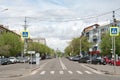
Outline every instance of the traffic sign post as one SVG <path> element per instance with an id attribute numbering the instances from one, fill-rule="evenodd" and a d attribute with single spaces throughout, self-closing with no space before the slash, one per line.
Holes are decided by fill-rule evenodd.
<path id="1" fill-rule="evenodd" d="M 119 28 L 117 27 L 110 27 L 110 36 L 118 36 L 119 34 Z"/>
<path id="2" fill-rule="evenodd" d="M 36 65 L 39 65 L 40 61 L 40 54 L 38 53 L 36 53 Z"/>
<path id="3" fill-rule="evenodd" d="M 29 38 L 29 32 L 27 31 L 22 31 L 22 34 L 21 34 L 23 38 Z"/>
<path id="4" fill-rule="evenodd" d="M 115 70 L 116 62 L 116 57 L 115 48 L 116 50 L 115 45 L 115 37 L 118 36 L 119 36 L 119 27 L 110 27 L 110 36 L 112 36 L 112 49 L 114 56 L 114 73 L 116 73 L 116 68 Z"/>

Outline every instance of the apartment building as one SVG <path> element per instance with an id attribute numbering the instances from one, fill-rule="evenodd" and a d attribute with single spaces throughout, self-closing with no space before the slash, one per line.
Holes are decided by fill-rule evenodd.
<path id="1" fill-rule="evenodd" d="M 40 43 L 46 45 L 46 39 L 44 38 L 30 38 L 26 41 L 31 42 L 35 42 Z"/>
<path id="2" fill-rule="evenodd" d="M 92 54 L 99 54 L 100 53 L 100 49 L 99 44 L 100 44 L 102 35 L 104 35 L 105 32 L 109 32 L 110 31 L 110 27 L 113 26 L 113 23 L 107 23 L 109 24 L 98 25 L 100 24 L 95 24 L 87 27 L 83 30 L 82 35 L 83 36 L 84 36 L 88 37 L 88 41 L 94 43 L 92 47 Z M 117 21 L 115 22 L 116 26 L 118 26 L 120 29 L 120 21 Z"/>

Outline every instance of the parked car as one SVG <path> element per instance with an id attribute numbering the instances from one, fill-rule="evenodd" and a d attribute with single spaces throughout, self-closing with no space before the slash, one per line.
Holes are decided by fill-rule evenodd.
<path id="1" fill-rule="evenodd" d="M 75 57 L 70 57 L 70 60 L 73 61 L 79 61 L 80 57 L 81 56 L 73 56 Z"/>
<path id="2" fill-rule="evenodd" d="M 17 62 L 22 63 L 26 63 L 30 60 L 26 57 L 17 57 Z"/>
<path id="3" fill-rule="evenodd" d="M 118 60 L 115 61 L 116 66 L 120 66 L 120 59 Z M 114 65 L 114 60 L 113 58 L 110 62 L 111 65 Z"/>
<path id="4" fill-rule="evenodd" d="M 16 57 L 9 57 L 9 58 L 11 62 L 12 63 L 16 63 L 17 61 Z"/>
<path id="5" fill-rule="evenodd" d="M 85 57 L 80 58 L 78 62 L 81 63 L 88 63 L 90 59 L 90 57 L 89 56 L 85 56 Z"/>
<path id="6" fill-rule="evenodd" d="M 6 65 L 11 63 L 8 58 L 0 58 L 0 64 L 2 65 Z"/>
<path id="7" fill-rule="evenodd" d="M 36 64 L 36 58 L 33 58 L 29 60 L 29 64 Z"/>

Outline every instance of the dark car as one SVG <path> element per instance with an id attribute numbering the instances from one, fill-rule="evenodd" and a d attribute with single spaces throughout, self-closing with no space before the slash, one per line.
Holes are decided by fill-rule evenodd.
<path id="1" fill-rule="evenodd" d="M 8 58 L 0 58 L 0 63 L 1 65 L 5 65 L 10 64 L 10 62 Z"/>
<path id="2" fill-rule="evenodd" d="M 91 59 L 90 58 L 89 56 L 85 56 L 85 57 L 80 58 L 78 62 L 81 63 L 89 63 L 87 62 Z"/>
<path id="3" fill-rule="evenodd" d="M 98 58 L 93 58 L 91 62 L 93 64 L 101 64 L 105 65 L 106 63 L 104 59 L 100 57 L 96 57 Z"/>
<path id="4" fill-rule="evenodd" d="M 71 57 L 71 61 L 79 61 L 80 57 L 81 56 L 73 56 L 75 57 Z"/>

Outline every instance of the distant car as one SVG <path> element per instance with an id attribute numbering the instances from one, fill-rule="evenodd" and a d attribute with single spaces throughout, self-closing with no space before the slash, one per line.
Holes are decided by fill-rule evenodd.
<path id="1" fill-rule="evenodd" d="M 85 56 L 85 57 L 80 58 L 78 62 L 81 63 L 89 63 L 87 62 L 91 59 L 90 58 L 89 56 Z"/>
<path id="2" fill-rule="evenodd" d="M 9 59 L 11 62 L 12 63 L 16 63 L 17 61 L 16 57 L 9 57 Z"/>

